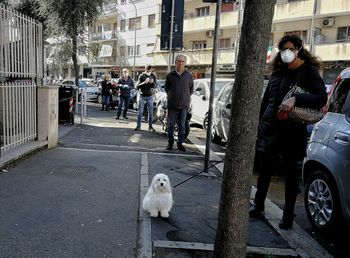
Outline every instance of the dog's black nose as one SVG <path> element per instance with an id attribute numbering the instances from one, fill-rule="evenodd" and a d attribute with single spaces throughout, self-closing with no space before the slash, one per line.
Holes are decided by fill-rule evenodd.
<path id="1" fill-rule="evenodd" d="M 160 183 L 161 186 L 163 186 L 163 183 Z"/>

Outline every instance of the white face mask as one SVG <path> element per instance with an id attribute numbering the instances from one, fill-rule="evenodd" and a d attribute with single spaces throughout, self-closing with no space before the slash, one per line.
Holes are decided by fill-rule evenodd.
<path id="1" fill-rule="evenodd" d="M 294 61 L 296 57 L 296 55 L 292 50 L 288 49 L 281 51 L 281 58 L 283 62 L 288 64 Z"/>

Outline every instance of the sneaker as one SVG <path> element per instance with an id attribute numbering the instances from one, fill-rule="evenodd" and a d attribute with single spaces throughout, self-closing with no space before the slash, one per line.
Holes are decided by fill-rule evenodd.
<path id="1" fill-rule="evenodd" d="M 166 148 L 168 150 L 173 150 L 173 144 L 171 144 L 169 143 Z"/>
<path id="2" fill-rule="evenodd" d="M 259 205 L 255 204 L 254 204 L 250 206 L 249 211 L 249 217 L 254 218 L 256 218 L 263 217 L 264 211 L 264 206 Z"/>
<path id="3" fill-rule="evenodd" d="M 140 131 L 142 129 L 138 126 L 133 130 L 138 131 Z"/>
<path id="4" fill-rule="evenodd" d="M 127 119 L 129 118 L 125 116 L 124 119 L 128 120 Z"/>
<path id="5" fill-rule="evenodd" d="M 118 116 L 114 119 L 119 119 L 119 116 Z"/>
<path id="6" fill-rule="evenodd" d="M 177 144 L 178 150 L 185 152 L 186 150 L 184 146 L 182 146 L 184 145 L 179 143 Z"/>
<path id="7" fill-rule="evenodd" d="M 150 127 L 149 130 L 151 132 L 156 132 L 156 130 L 152 127 Z"/>

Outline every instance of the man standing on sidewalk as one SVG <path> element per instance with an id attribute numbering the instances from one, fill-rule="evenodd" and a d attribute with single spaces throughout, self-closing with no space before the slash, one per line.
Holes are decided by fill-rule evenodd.
<path id="1" fill-rule="evenodd" d="M 185 132 L 185 124 L 188 110 L 190 107 L 191 100 L 191 96 L 193 93 L 193 78 L 191 73 L 185 69 L 186 58 L 183 54 L 176 55 L 175 64 L 175 69 L 167 74 L 165 84 L 165 90 L 167 94 L 167 99 L 168 115 L 167 122 L 168 126 L 167 130 L 168 142 L 167 150 L 173 150 L 174 138 L 173 132 L 175 123 L 177 122 L 179 128 L 177 145 L 178 149 L 182 151 L 187 151 L 183 145 Z"/>
<path id="2" fill-rule="evenodd" d="M 103 75 L 103 81 L 101 82 L 102 92 L 102 109 L 100 110 L 105 111 L 103 110 L 108 111 L 109 109 L 109 104 L 110 94 L 110 90 L 111 84 L 110 84 L 108 75 Z"/>
<path id="3" fill-rule="evenodd" d="M 117 84 L 120 91 L 120 99 L 116 119 L 119 119 L 123 109 L 123 115 L 124 119 L 128 119 L 127 114 L 130 98 L 130 93 L 133 88 L 134 90 L 134 82 L 130 76 L 129 75 L 129 70 L 125 68 L 123 70 L 123 76 L 119 79 Z"/>
<path id="4" fill-rule="evenodd" d="M 149 131 L 154 132 L 155 130 L 153 127 L 153 90 L 155 89 L 156 83 L 156 76 L 153 74 L 151 65 L 147 65 L 146 68 L 145 72 L 144 72 L 139 76 L 138 83 L 136 88 L 140 91 L 140 98 L 138 110 L 137 122 L 137 126 L 134 131 L 138 131 L 141 130 L 142 114 L 143 116 L 144 107 L 145 103 L 146 103 L 148 111 L 148 117 Z"/>

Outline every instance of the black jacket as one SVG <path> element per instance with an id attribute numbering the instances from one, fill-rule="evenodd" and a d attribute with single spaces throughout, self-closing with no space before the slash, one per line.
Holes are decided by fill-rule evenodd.
<path id="1" fill-rule="evenodd" d="M 143 96 L 151 96 L 155 93 L 153 91 L 156 85 L 156 76 L 152 73 L 149 75 L 148 75 L 144 72 L 139 76 L 137 88 L 138 89 L 140 90 L 140 94 Z M 145 82 L 147 78 L 153 79 L 153 83 L 143 83 Z"/>
<path id="2" fill-rule="evenodd" d="M 191 97 L 193 93 L 194 88 L 193 87 L 193 77 L 191 73 L 186 70 L 180 75 L 174 70 L 167 74 L 165 84 L 165 90 L 167 94 L 167 101 L 168 99 L 167 105 L 169 109 L 190 109 Z"/>
<path id="3" fill-rule="evenodd" d="M 258 151 L 267 151 L 279 149 L 283 147 L 291 148 L 301 156 L 305 154 L 307 136 L 306 131 L 306 124 L 285 120 L 281 121 L 277 119 L 277 113 L 284 97 L 288 93 L 290 86 L 296 83 L 300 87 L 306 91 L 295 96 L 296 100 L 295 106 L 314 108 L 321 108 L 326 104 L 327 98 L 327 94 L 323 80 L 320 76 L 318 69 L 314 65 L 308 64 L 304 64 L 294 70 L 282 69 L 272 74 L 263 98 L 261 106 L 260 117 L 257 142 L 256 146 Z"/>
<path id="4" fill-rule="evenodd" d="M 106 96 L 110 95 L 110 91 L 111 85 L 109 81 L 107 81 L 103 80 L 101 83 L 102 91 L 102 95 L 106 95 Z"/>

